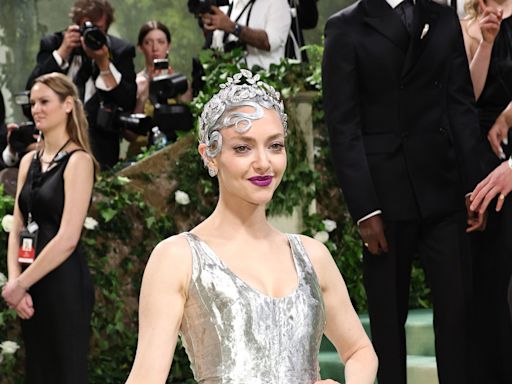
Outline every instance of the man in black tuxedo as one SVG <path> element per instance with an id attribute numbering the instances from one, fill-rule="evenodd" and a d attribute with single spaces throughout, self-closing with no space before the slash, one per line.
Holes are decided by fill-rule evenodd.
<path id="1" fill-rule="evenodd" d="M 74 24 L 70 26 L 63 32 L 58 32 L 42 38 L 37 59 L 37 64 L 29 78 L 27 85 L 29 90 L 37 76 L 57 71 L 66 74 L 72 78 L 78 89 L 88 117 L 90 138 L 93 153 L 103 169 L 111 167 L 118 161 L 120 130 L 113 120 L 114 113 L 118 108 L 131 113 L 135 105 L 136 95 L 136 86 L 133 59 L 136 55 L 134 46 L 118 38 L 107 34 L 108 29 L 114 18 L 114 11 L 108 0 L 77 0 L 71 9 L 70 16 Z M 88 21 L 105 33 L 107 43 L 100 48 L 95 50 L 88 47 L 81 36 L 80 29 Z"/>
<path id="2" fill-rule="evenodd" d="M 379 384 L 406 384 L 406 349 L 404 325 L 407 317 L 411 264 L 414 255 L 419 254 L 433 295 L 438 373 L 441 384 L 469 383 L 467 363 L 470 283 L 470 258 L 466 251 L 465 226 L 468 221 L 470 231 L 480 229 L 484 223 L 484 216 L 469 211 L 466 218 L 465 197 L 483 176 L 473 158 L 477 157 L 478 127 L 468 66 L 458 19 L 453 9 L 427 0 L 360 0 L 330 18 L 326 25 L 323 70 L 324 105 L 335 169 L 351 215 L 358 225 L 364 245 L 363 270 L 374 346 L 379 358 Z"/>

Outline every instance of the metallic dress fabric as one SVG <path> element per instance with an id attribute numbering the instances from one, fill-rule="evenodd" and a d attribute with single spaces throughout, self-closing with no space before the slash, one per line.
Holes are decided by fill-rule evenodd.
<path id="1" fill-rule="evenodd" d="M 266 295 L 249 286 L 226 267 L 207 244 L 191 233 L 185 233 L 192 250 L 192 276 L 180 331 L 180 335 L 190 360 L 195 379 L 198 383 L 211 384 L 252 384 L 275 383 L 311 384 L 320 379 L 317 357 L 325 324 L 325 312 L 321 289 L 312 265 L 298 236 L 288 235 L 289 242 L 299 281 L 297 288 L 287 296 L 275 298 Z"/>

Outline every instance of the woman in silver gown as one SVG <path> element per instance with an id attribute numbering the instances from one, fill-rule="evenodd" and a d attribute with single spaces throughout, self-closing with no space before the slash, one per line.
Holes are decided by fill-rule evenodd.
<path id="1" fill-rule="evenodd" d="M 178 335 L 182 337 L 196 380 L 200 383 L 283 383 L 306 384 L 335 382 L 320 379 L 317 356 L 323 333 L 332 341 L 345 365 L 346 384 L 374 383 L 377 367 L 377 356 L 351 304 L 344 281 L 330 254 L 323 244 L 306 236 L 281 233 L 266 220 L 265 209 L 282 178 L 286 165 L 285 139 L 287 118 L 278 92 L 247 71 L 235 75 L 207 104 L 201 116 L 199 152 L 211 177 L 217 176 L 219 184 L 219 200 L 213 214 L 189 232 L 170 237 L 157 245 L 148 261 L 142 283 L 139 308 L 139 336 L 135 361 L 127 383 L 166 383 Z"/>

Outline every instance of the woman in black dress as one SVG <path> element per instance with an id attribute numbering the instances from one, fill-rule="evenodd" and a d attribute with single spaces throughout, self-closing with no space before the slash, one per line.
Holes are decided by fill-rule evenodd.
<path id="1" fill-rule="evenodd" d="M 482 167 L 490 171 L 509 158 L 511 151 L 507 107 L 512 99 L 512 0 L 467 0 L 466 5 L 467 17 L 462 24 L 480 122 L 481 135 L 484 145 L 483 152 L 480 157 Z M 475 382 L 486 383 L 512 383 L 512 326 L 507 303 L 507 289 L 512 270 L 512 202 L 510 198 L 498 197 L 504 205 L 498 213 L 494 208 L 488 210 L 487 228 L 482 232 L 472 234 L 474 292 L 475 326 L 473 337 L 476 347 Z M 497 146 L 495 138 L 498 131 L 506 133 L 498 140 Z M 495 201 L 491 207 L 497 206 Z"/>
<path id="2" fill-rule="evenodd" d="M 79 242 L 83 224 L 90 203 L 96 164 L 89 148 L 87 121 L 75 87 L 67 77 L 57 72 L 39 77 L 35 82 L 30 93 L 31 109 L 35 124 L 44 137 L 44 142 L 38 149 L 29 153 L 21 160 L 16 201 L 14 212 L 14 226 L 9 236 L 8 255 L 8 283 L 1 293 L 9 305 L 15 309 L 21 319 L 26 355 L 26 383 L 71 384 L 87 383 L 87 356 L 91 315 L 94 299 L 94 293 L 84 252 Z"/>

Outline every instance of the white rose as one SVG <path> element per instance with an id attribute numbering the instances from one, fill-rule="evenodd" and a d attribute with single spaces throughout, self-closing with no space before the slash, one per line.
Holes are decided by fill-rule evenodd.
<path id="1" fill-rule="evenodd" d="M 181 205 L 187 205 L 190 203 L 190 199 L 188 194 L 187 193 L 180 190 L 177 190 L 175 193 L 175 202 Z"/>
<path id="2" fill-rule="evenodd" d="M 84 227 L 89 230 L 94 230 L 98 225 L 98 223 L 94 218 L 90 217 L 86 217 L 85 221 L 84 222 Z"/>
<path id="3" fill-rule="evenodd" d="M 329 232 L 330 232 L 337 228 L 337 225 L 335 221 L 328 219 L 326 219 L 321 222 L 325 225 L 324 226 L 326 231 Z"/>
<path id="4" fill-rule="evenodd" d="M 10 232 L 12 229 L 14 221 L 14 217 L 12 215 L 8 214 L 2 218 L 1 224 L 5 232 Z"/>
<path id="5" fill-rule="evenodd" d="M 131 180 L 127 177 L 123 176 L 118 176 L 117 178 L 117 182 L 118 181 L 120 185 L 124 185 L 128 184 Z"/>
<path id="6" fill-rule="evenodd" d="M 3 354 L 13 354 L 19 349 L 19 345 L 16 342 L 12 341 L 5 341 L 0 344 L 0 349 L 1 349 Z"/>
<path id="7" fill-rule="evenodd" d="M 328 232 L 324 231 L 319 231 L 314 235 L 314 239 L 315 239 L 323 243 L 325 243 L 329 240 L 329 236 Z"/>
<path id="8" fill-rule="evenodd" d="M 6 284 L 7 280 L 6 276 L 1 272 L 0 273 L 0 288 L 4 286 Z"/>

